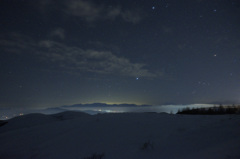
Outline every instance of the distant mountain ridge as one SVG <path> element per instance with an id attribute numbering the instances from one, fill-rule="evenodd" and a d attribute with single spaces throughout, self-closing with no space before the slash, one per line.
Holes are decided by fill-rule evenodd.
<path id="1" fill-rule="evenodd" d="M 74 107 L 147 107 L 152 105 L 144 105 L 128 104 L 114 104 L 98 103 L 92 103 L 90 104 L 82 104 L 66 105 L 62 106 L 63 108 Z"/>

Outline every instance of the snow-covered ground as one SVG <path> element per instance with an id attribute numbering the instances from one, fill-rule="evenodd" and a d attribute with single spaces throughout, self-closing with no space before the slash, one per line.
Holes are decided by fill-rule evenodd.
<path id="1" fill-rule="evenodd" d="M 7 124 L 0 124 L 0 159 L 67 159 L 161 159 L 240 159 L 240 115 L 217 115 L 213 116 L 189 115 L 173 115 L 162 113 L 122 113 L 90 115 L 79 112 L 65 112 L 53 115 L 33 114 L 25 115 L 10 119 Z"/>

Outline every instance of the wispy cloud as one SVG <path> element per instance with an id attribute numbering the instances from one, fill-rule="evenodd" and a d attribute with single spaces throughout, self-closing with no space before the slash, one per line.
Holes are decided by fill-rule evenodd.
<path id="1" fill-rule="evenodd" d="M 65 32 L 63 28 L 57 28 L 51 32 L 50 35 L 52 37 L 56 37 L 63 40 L 64 38 L 65 40 Z"/>
<path id="2" fill-rule="evenodd" d="M 89 2 L 90 1 L 76 0 L 69 0 L 71 1 L 66 1 L 66 8 L 65 8 L 67 12 L 68 13 L 75 16 L 83 17 L 85 20 L 89 21 L 93 21 L 100 18 L 102 16 L 101 13 L 103 12 L 104 8 L 103 6 L 98 6 L 93 3 Z"/>
<path id="3" fill-rule="evenodd" d="M 144 64 L 138 63 L 134 63 L 130 62 L 127 58 L 115 56 L 112 52 L 105 51 L 101 51 L 90 49 L 85 50 L 77 47 L 71 47 L 57 42 L 51 41 L 39 41 L 39 47 L 47 49 L 47 53 L 44 60 L 50 60 L 53 62 L 58 63 L 60 67 L 67 69 L 78 71 L 82 71 L 93 72 L 101 74 L 114 74 L 126 76 L 141 77 L 155 77 L 160 74 L 153 73 L 146 69 Z"/>
<path id="4" fill-rule="evenodd" d="M 55 11 L 64 18 L 66 18 L 66 15 L 72 17 L 72 16 L 81 18 L 81 19 L 91 23 L 93 22 L 106 20 L 113 21 L 117 19 L 121 19 L 124 21 L 131 23 L 137 23 L 144 19 L 146 17 L 146 13 L 142 10 L 139 8 L 134 8 L 126 9 L 124 8 L 120 5 L 107 5 L 103 2 L 96 1 L 92 0 L 60 0 L 56 1 L 52 0 L 42 0 L 34 2 L 30 2 L 32 6 L 39 10 L 40 12 L 44 14 L 46 13 Z"/>
<path id="5" fill-rule="evenodd" d="M 142 20 L 144 16 L 142 15 L 140 11 L 134 10 L 136 11 L 130 10 L 124 10 L 120 7 L 122 6 L 107 6 L 103 4 L 102 5 L 98 5 L 93 2 L 94 1 L 80 0 L 69 0 L 64 3 L 66 3 L 66 7 L 64 10 L 70 15 L 77 16 L 82 18 L 89 22 L 91 22 L 101 20 L 114 20 L 117 18 L 121 18 L 125 21 L 133 23 L 136 23 Z"/>
<path id="6" fill-rule="evenodd" d="M 153 72 L 147 69 L 145 64 L 141 63 L 134 63 L 125 57 L 116 56 L 113 52 L 109 51 L 100 51 L 93 49 L 83 49 L 78 47 L 70 46 L 64 44 L 59 42 L 49 40 L 45 40 L 35 41 L 28 37 L 22 36 L 18 34 L 14 34 L 12 37 L 5 40 L 0 39 L 0 45 L 5 52 L 24 53 L 31 54 L 38 57 L 43 62 L 49 62 L 60 68 L 65 72 L 77 73 L 82 72 L 89 72 L 107 75 L 114 75 L 134 77 L 145 77 L 150 78 L 161 77 L 164 75 L 159 72 Z"/>

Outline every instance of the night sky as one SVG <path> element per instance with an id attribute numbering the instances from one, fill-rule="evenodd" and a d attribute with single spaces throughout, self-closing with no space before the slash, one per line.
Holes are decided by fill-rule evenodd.
<path id="1" fill-rule="evenodd" d="M 107 0 L 8 0 L 0 0 L 0 108 L 26 108 L 51 107 L 81 103 L 94 103 L 99 102 L 111 104 L 127 103 L 157 105 L 170 104 L 198 104 L 221 103 L 236 104 L 240 103 L 240 0 L 234 0 Z"/>

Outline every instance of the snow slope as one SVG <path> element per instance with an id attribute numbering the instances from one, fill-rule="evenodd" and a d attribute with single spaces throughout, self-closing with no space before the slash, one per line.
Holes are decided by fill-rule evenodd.
<path id="1" fill-rule="evenodd" d="M 81 112 L 65 112 L 53 115 L 31 114 L 10 119 L 7 124 L 0 126 L 0 159 L 11 159 L 15 158 L 20 159 L 44 159 L 48 158 L 59 159 L 84 159 L 88 158 L 95 159 L 130 159 L 223 159 L 240 159 L 240 115 L 199 116 L 183 115 L 174 115 L 154 113 L 129 113 L 89 115 Z"/>

